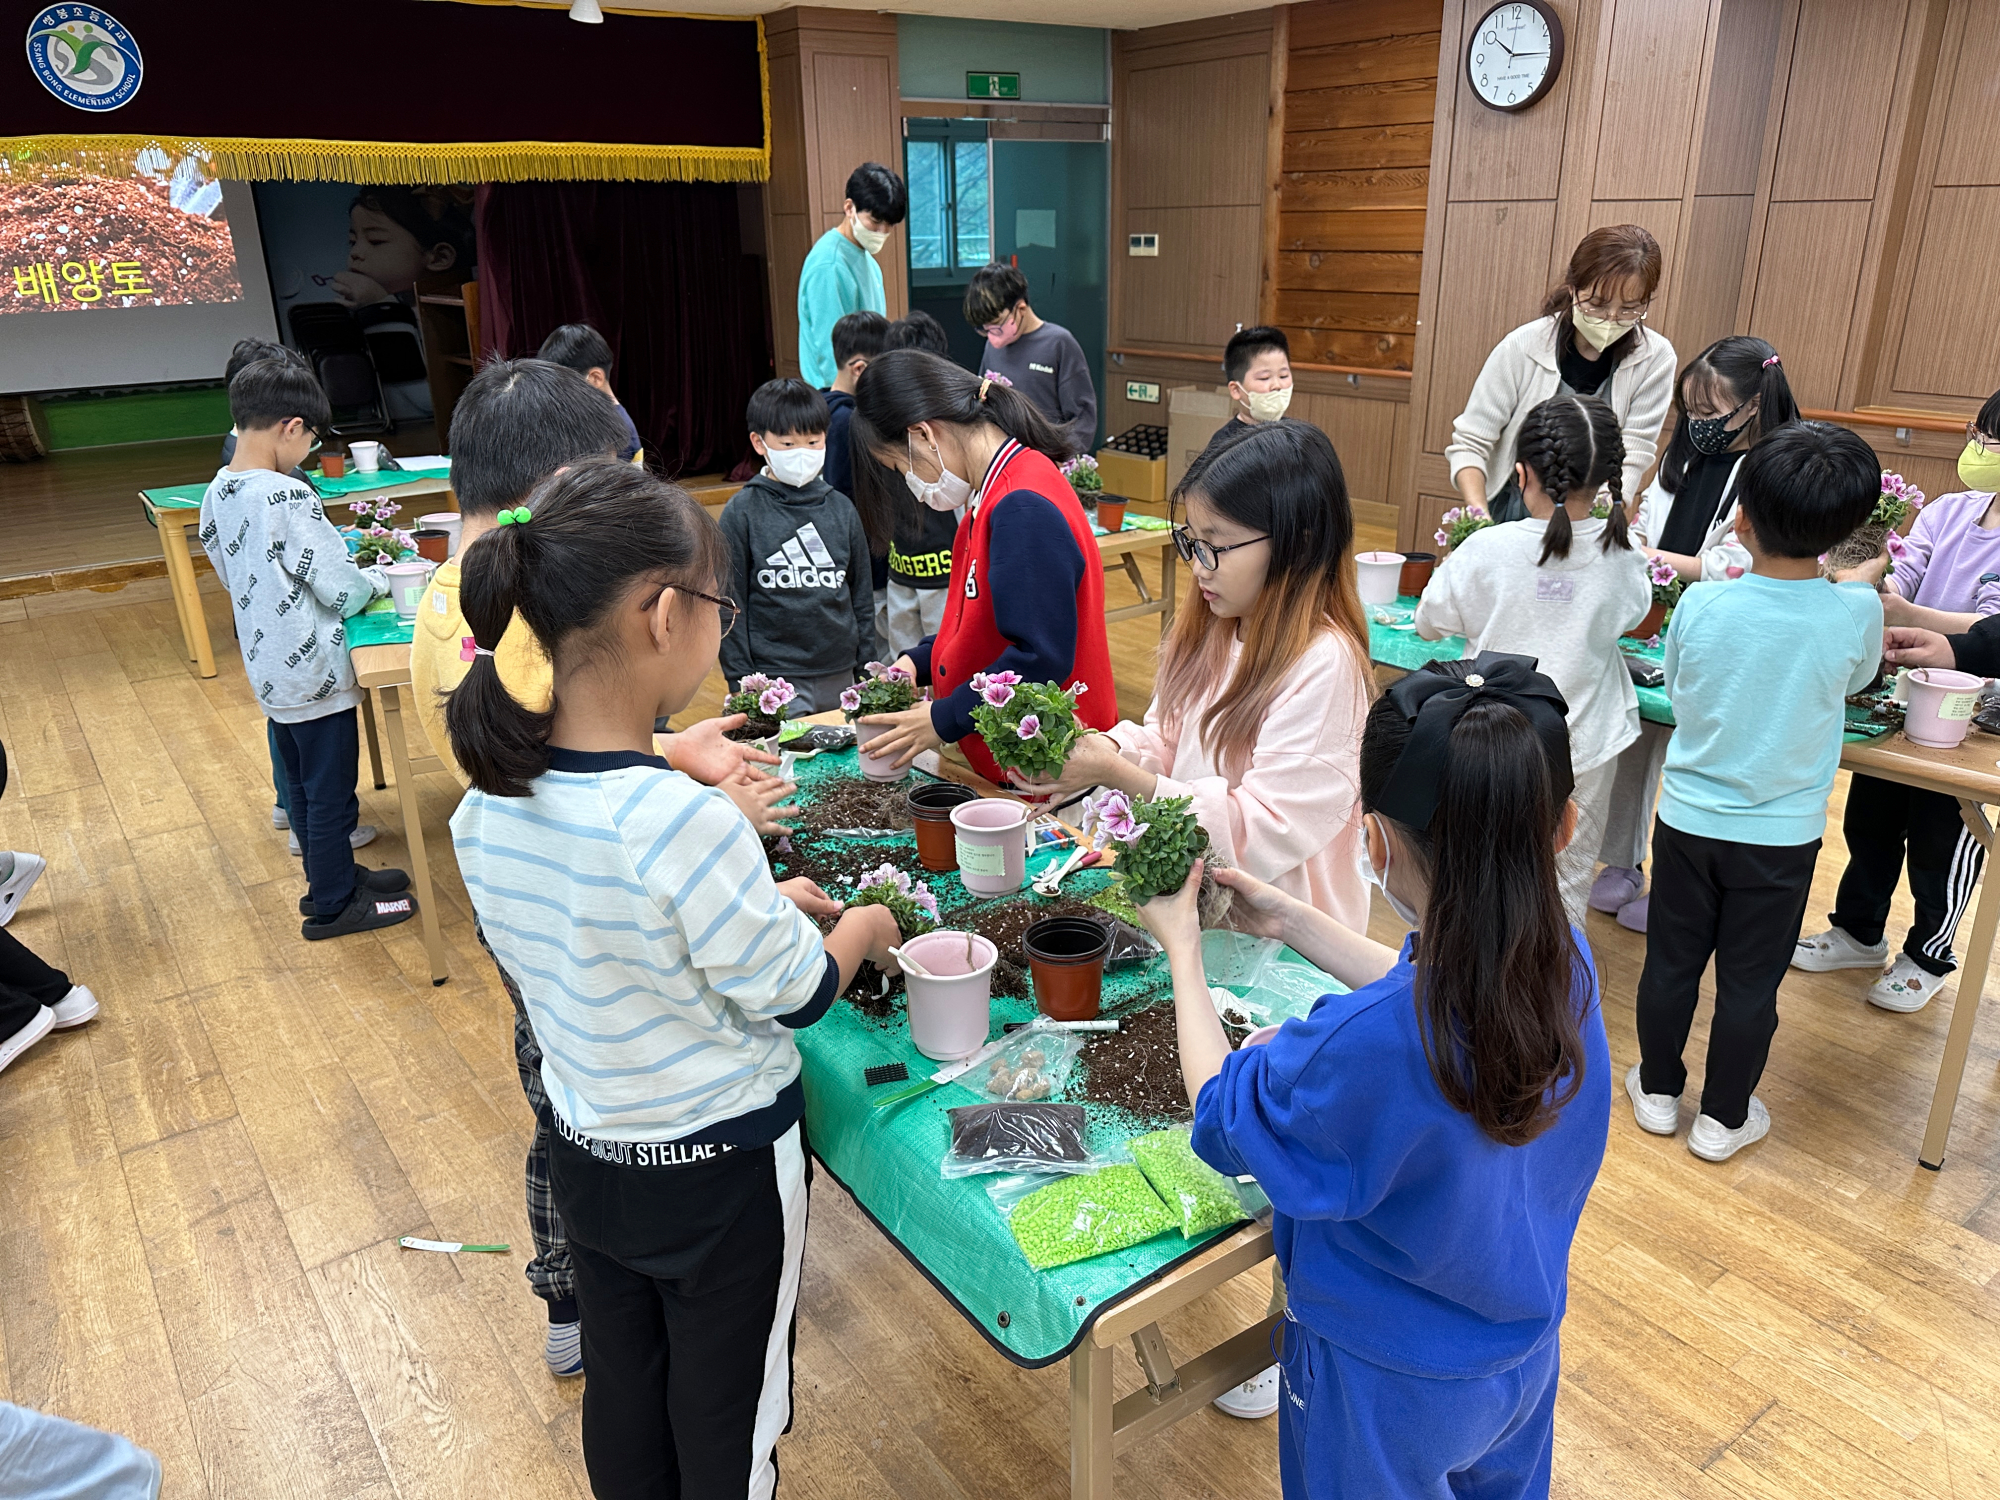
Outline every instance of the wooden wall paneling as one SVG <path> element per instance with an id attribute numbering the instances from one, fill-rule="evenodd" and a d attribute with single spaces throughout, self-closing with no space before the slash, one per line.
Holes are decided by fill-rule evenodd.
<path id="1" fill-rule="evenodd" d="M 1695 191 L 1702 196 L 1754 195 L 1771 102 L 1773 78 L 1786 8 L 1783 0 L 1724 0 L 1709 72 L 1709 91 L 1704 112 Z"/>
<path id="2" fill-rule="evenodd" d="M 1325 245 L 1337 235 L 1349 250 L 1381 252 L 1422 252 L 1426 243 L 1427 210 L 1384 211 L 1349 214 L 1280 212 L 1280 251 L 1305 252 Z"/>
<path id="3" fill-rule="evenodd" d="M 1568 22 L 1565 71 L 1570 80 L 1558 184 L 1555 226 L 1545 276 L 1545 287 L 1563 281 L 1574 246 L 1590 228 L 1600 137 L 1605 127 L 1605 98 L 1610 76 L 1610 56 L 1616 0 L 1577 0 Z"/>
<path id="4" fill-rule="evenodd" d="M 1683 364 L 1712 342 L 1736 330 L 1736 318 L 1744 262 L 1748 248 L 1753 194 L 1699 196 L 1695 197 L 1679 268 L 1679 291 L 1663 330 L 1674 344 Z"/>
<path id="5" fill-rule="evenodd" d="M 1894 61 L 1901 55 L 1908 0 L 1806 0 L 1800 11 L 1791 60 L 1772 201 L 1869 200 L 1875 196 L 1898 74 Z"/>
<path id="6" fill-rule="evenodd" d="M 1421 255 L 1408 253 L 1299 250 L 1286 249 L 1280 242 L 1278 254 L 1278 279 L 1283 288 L 1299 290 L 1344 290 L 1360 292 L 1397 292 L 1417 295 L 1421 284 Z"/>
<path id="7" fill-rule="evenodd" d="M 1596 154 L 1592 197 L 1601 200 L 1653 200 L 1682 197 L 1685 186 L 1711 6 L 1709 0 L 1628 0 L 1618 5 L 1610 29 L 1608 63 Z"/>
<path id="8" fill-rule="evenodd" d="M 1260 272 L 1257 323 L 1267 325 L 1274 322 L 1279 270 L 1279 216 L 1285 157 L 1286 128 L 1285 109 L 1293 6 L 1280 5 L 1273 9 L 1270 45 L 1262 203 Z"/>
<path id="9" fill-rule="evenodd" d="M 1299 416 L 1324 430 L 1340 457 L 1350 496 L 1354 500 L 1382 503 L 1390 502 L 1396 416 L 1406 403 L 1367 399 L 1338 394 L 1303 393 L 1293 402 Z"/>
<path id="10" fill-rule="evenodd" d="M 1406 168 L 1428 169 L 1432 143 L 1432 124 L 1426 121 L 1292 132 L 1285 137 L 1282 168 L 1286 173 L 1329 172 L 1357 169 Z"/>
<path id="11" fill-rule="evenodd" d="M 1414 3 L 1410 0 L 1317 0 L 1313 3 L 1291 5 L 1292 46 L 1302 49 L 1330 48 L 1348 44 L 1373 42 L 1395 37 L 1433 35 L 1438 31 L 1441 0 Z"/>
<path id="12" fill-rule="evenodd" d="M 1126 207 L 1262 204 L 1264 179 L 1270 60 L 1267 53 L 1135 68 L 1130 75 L 1122 123 L 1129 167 Z"/>
<path id="13" fill-rule="evenodd" d="M 1405 550 L 1415 550 L 1421 545 L 1414 540 L 1414 450 L 1412 408 L 1406 391 L 1404 400 L 1397 407 L 1392 433 L 1389 496 L 1399 512 L 1398 547 Z"/>
<path id="14" fill-rule="evenodd" d="M 1839 408 L 1841 369 L 1849 330 L 1857 311 L 1857 297 L 1871 205 L 1867 201 L 1771 202 L 1764 226 L 1759 274 L 1747 328 L 1779 350 L 1800 406 Z"/>
<path id="15" fill-rule="evenodd" d="M 1239 206 L 1127 209 L 1113 240 L 1121 248 L 1130 233 L 1158 233 L 1162 252 L 1158 257 L 1116 257 L 1122 261 L 1113 344 L 1150 343 L 1217 352 L 1240 324 L 1256 313 L 1261 269 L 1260 236 L 1263 213 L 1260 203 Z"/>
<path id="16" fill-rule="evenodd" d="M 1512 202 L 1556 198 L 1562 170 L 1569 99 L 1584 58 L 1577 51 L 1574 24 L 1578 0 L 1557 0 L 1554 5 L 1571 37 L 1565 67 L 1548 96 L 1523 115 L 1507 115 L 1488 109 L 1477 101 L 1465 76 L 1463 49 L 1455 36 L 1451 46 L 1439 49 L 1439 125 L 1444 126 L 1443 102 L 1449 95 L 1454 105 L 1448 140 L 1448 197 L 1451 202 L 1482 201 Z M 1455 0 L 1449 10 L 1462 13 L 1459 36 L 1476 23 L 1489 0 Z"/>
<path id="17" fill-rule="evenodd" d="M 1427 199 L 1428 167 L 1403 167 L 1348 171 L 1319 171 L 1286 174 L 1283 195 L 1284 210 L 1296 212 L 1347 212 L 1355 210 L 1399 209 L 1423 210 Z"/>
<path id="18" fill-rule="evenodd" d="M 803 261 L 815 232 L 816 219 L 810 212 L 802 77 L 797 29 L 773 16 L 766 28 L 771 104 L 771 174 L 763 193 L 769 299 L 773 327 L 775 368 L 779 375 L 798 376 L 797 284 Z"/>
<path id="19" fill-rule="evenodd" d="M 1443 250 L 1452 145 L 1464 95 L 1457 80 L 1463 35 L 1469 23 L 1463 0 L 1447 0 L 1441 18 L 1437 57 L 1438 81 L 1434 104 L 1433 146 L 1419 274 L 1419 320 L 1413 348 L 1409 412 L 1400 431 L 1396 499 L 1404 514 L 1403 536 L 1426 534 L 1416 530 L 1420 483 L 1418 476 L 1428 462 L 1443 463 L 1430 457 L 1428 409 L 1436 398 L 1437 322 L 1443 284 Z"/>
<path id="20" fill-rule="evenodd" d="M 1438 245 L 1440 262 L 1450 269 L 1432 304 L 1430 377 L 1422 431 L 1425 451 L 1440 454 L 1449 440 L 1452 425 L 1490 351 L 1508 331 L 1536 316 L 1554 236 L 1556 205 L 1551 201 L 1504 203 L 1477 201 L 1447 204 Z"/>
<path id="21" fill-rule="evenodd" d="M 1752 313 L 1761 276 L 1765 232 L 1775 184 L 1781 131 L 1790 85 L 1790 73 L 1803 0 L 1777 0 L 1782 7 L 1760 153 L 1737 309 L 1732 325 L 1733 331 L 1750 331 Z"/>
<path id="22" fill-rule="evenodd" d="M 1993 352 L 2000 347 L 2000 302 L 1992 293 L 1994 278 L 1986 268 L 2000 239 L 2000 186 L 1950 186 L 1931 190 L 1910 288 L 1903 298 L 1904 315 L 1888 387 L 1898 396 L 1924 396 L 1979 403 L 2000 383 L 2000 363 Z"/>
<path id="23" fill-rule="evenodd" d="M 1434 76 L 1377 81 L 1361 85 L 1308 91 L 1292 86 L 1287 90 L 1286 131 L 1307 132 L 1342 127 L 1391 126 L 1430 122 L 1435 109 L 1436 83 Z"/>
<path id="24" fill-rule="evenodd" d="M 1940 152 L 1933 179 L 1938 186 L 1989 186 L 2000 184 L 2000 51 L 1993 44 L 2000 31 L 2000 0 L 1970 0 L 1962 8 L 1947 41 L 1943 56 L 1953 58 Z"/>

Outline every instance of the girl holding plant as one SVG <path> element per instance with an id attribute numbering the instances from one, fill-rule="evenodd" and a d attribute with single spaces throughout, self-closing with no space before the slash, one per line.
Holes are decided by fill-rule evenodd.
<path id="1" fill-rule="evenodd" d="M 1014 785 L 1065 800 L 1100 784 L 1148 802 L 1186 797 L 1220 858 L 1358 930 L 1367 926 L 1369 896 L 1355 864 L 1362 850 L 1355 783 L 1360 731 L 1372 688 L 1366 629 L 1350 562 L 1354 521 L 1339 460 L 1325 433 L 1306 423 L 1260 424 L 1195 460 L 1175 495 L 1189 519 L 1175 534 L 1175 547 L 1192 568 L 1192 584 L 1163 649 L 1155 697 L 1140 724 L 1127 721 L 1079 739 L 1057 777 L 1014 776 Z"/>
<path id="2" fill-rule="evenodd" d="M 870 744 L 870 755 L 907 767 L 924 750 L 954 741 L 974 768 L 996 782 L 1005 776 L 975 724 L 974 711 L 983 700 L 973 678 L 1011 673 L 1017 683 L 1048 684 L 1071 693 L 1078 714 L 1090 726 L 1107 729 L 1116 717 L 1116 697 L 1105 630 L 1101 553 L 1075 492 L 1056 465 L 1068 450 L 1062 435 L 1020 394 L 919 349 L 890 351 L 871 362 L 857 383 L 851 441 L 879 462 L 856 466 L 858 500 L 872 536 L 893 530 L 893 500 L 875 480 L 878 468 L 899 472 L 916 502 L 939 512 L 967 508 L 954 544 L 949 596 L 939 631 L 894 663 L 932 691 L 932 702 L 858 721 L 887 730 Z"/>
<path id="3" fill-rule="evenodd" d="M 1237 869 L 1217 872 L 1255 932 L 1283 940 L 1346 985 L 1262 1044 L 1231 1052 L 1208 989 L 1194 904 L 1199 862 L 1182 889 L 1139 908 L 1170 961 L 1182 1073 L 1194 1111 L 1193 1148 L 1219 1172 L 1254 1175 L 1274 1206 L 1273 1239 L 1290 1300 L 1278 1334 L 1283 1385 L 1279 1461 L 1285 1500 L 1372 1496 L 1547 1496 L 1571 1240 L 1606 1147 L 1612 1070 L 1589 950 L 1567 919 L 1557 888 L 1556 856 L 1574 832 L 1565 706 L 1554 685 L 1524 658 L 1489 653 L 1469 662 L 1434 663 L 1391 686 L 1369 711 L 1359 761 L 1367 872 L 1414 929 L 1397 952 Z"/>

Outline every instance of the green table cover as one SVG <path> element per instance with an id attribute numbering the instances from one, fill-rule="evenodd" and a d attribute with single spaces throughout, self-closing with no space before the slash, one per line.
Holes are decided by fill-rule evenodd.
<path id="1" fill-rule="evenodd" d="M 1164 518 L 1141 513 L 1128 512 L 1123 521 L 1120 531 L 1161 531 L 1170 529 L 1172 523 Z M 1093 522 L 1093 532 L 1100 537 L 1114 534 L 1097 525 Z"/>
<path id="2" fill-rule="evenodd" d="M 818 1024 L 799 1032 L 810 1144 L 815 1154 L 898 1249 L 1009 1359 L 1031 1369 L 1065 1358 L 1103 1309 L 1142 1287 L 1229 1230 L 1188 1242 L 1176 1229 L 1132 1248 L 1041 1273 L 1033 1272 L 986 1191 L 987 1177 L 946 1180 L 939 1173 L 948 1142 L 948 1109 L 984 1101 L 964 1083 L 952 1083 L 901 1105 L 875 1110 L 862 1074 L 868 1066 L 902 1060 L 915 1082 L 942 1066 L 914 1050 L 901 1004 L 887 1021 L 871 1020 L 842 999 Z M 1303 1014 L 1317 996 L 1343 987 L 1288 950 L 1234 933 L 1214 932 L 1204 939 L 1212 980 L 1238 990 L 1276 1017 Z M 1158 957 L 1106 972 L 1104 1010 L 1115 1015 L 1138 1011 L 1171 995 L 1164 960 Z M 944 923 L 980 904 L 953 874 L 926 874 L 916 862 L 913 834 L 901 833 L 863 847 L 927 883 L 939 900 Z M 1102 1153 L 1165 1123 L 1088 1102 L 1092 1149 Z M 799 762 L 800 801 L 810 804 L 817 789 L 859 772 L 853 752 L 838 752 Z M 1030 998 L 995 994 L 992 1025 L 1033 1018 Z M 1085 896 L 1108 885 L 1108 877 L 1088 870 L 1066 880 L 1064 894 Z M 1030 877 L 1067 852 L 1040 853 L 1030 863 Z M 1061 1096 L 1082 1102 L 1077 1075 Z M 812 848 L 813 835 L 794 835 L 803 850 Z"/>
<path id="3" fill-rule="evenodd" d="M 348 617 L 346 624 L 346 645 L 350 652 L 360 647 L 390 644 L 410 644 L 414 637 L 414 620 L 400 618 L 389 598 L 375 600 L 364 612 Z"/>
<path id="4" fill-rule="evenodd" d="M 382 471 L 372 475 L 350 474 L 338 479 L 329 479 L 318 473 L 308 475 L 322 498 L 336 499 L 404 484 L 417 480 L 449 477 L 449 466 L 410 470 Z M 140 492 L 159 509 L 198 509 L 211 481 L 197 483 L 147 489 Z"/>

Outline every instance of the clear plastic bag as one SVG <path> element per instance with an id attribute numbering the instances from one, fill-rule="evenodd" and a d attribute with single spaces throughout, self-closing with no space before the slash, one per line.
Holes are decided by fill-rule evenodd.
<path id="1" fill-rule="evenodd" d="M 940 1168 L 946 1179 L 992 1173 L 1071 1173 L 1089 1170 L 1093 1163 L 1086 1144 L 1087 1116 L 1081 1105 L 1068 1104 L 1005 1102 L 949 1109 L 951 1142 Z"/>
<path id="2" fill-rule="evenodd" d="M 1339 985 L 1301 958 L 1289 954 L 1278 939 L 1257 937 L 1231 930 L 1212 930 L 1202 933 L 1202 951 L 1205 973 L 1211 985 L 1251 992 L 1242 1011 L 1259 1019 L 1259 1024 L 1307 1015 L 1319 998 Z"/>
<path id="3" fill-rule="evenodd" d="M 1136 1166 L 1119 1164 L 1093 1172 L 1050 1179 L 1040 1176 L 1000 1176 L 988 1184 L 987 1193 L 1006 1220 L 1028 1263 L 1038 1272 L 1142 1243 L 1176 1226 L 1177 1218 Z"/>
<path id="4" fill-rule="evenodd" d="M 1192 1153 L 1190 1127 L 1182 1126 L 1137 1137 L 1127 1142 L 1130 1153 L 1151 1186 L 1172 1211 L 1177 1212 L 1183 1237 L 1193 1240 L 1248 1217 L 1236 1185 Z"/>
<path id="5" fill-rule="evenodd" d="M 1030 1102 L 1050 1099 L 1063 1088 L 1085 1038 L 1056 1026 L 1044 1016 L 1038 1016 L 1031 1024 L 1014 1033 L 990 1062 L 968 1072 L 962 1081 L 992 1101 Z"/>

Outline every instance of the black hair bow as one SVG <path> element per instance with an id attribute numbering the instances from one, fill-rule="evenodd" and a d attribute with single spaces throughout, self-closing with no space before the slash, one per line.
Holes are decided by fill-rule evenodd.
<path id="1" fill-rule="evenodd" d="M 1525 715 L 1542 741 L 1551 772 L 1552 792 L 1558 804 L 1569 797 L 1573 783 L 1566 718 L 1567 704 L 1553 681 L 1537 671 L 1537 658 L 1508 653 L 1481 652 L 1463 677 L 1434 663 L 1401 679 L 1383 695 L 1411 722 L 1411 732 L 1375 810 L 1420 832 L 1428 828 L 1436 809 L 1440 780 L 1450 757 L 1451 736 L 1461 716 L 1477 702 L 1501 702 Z"/>

